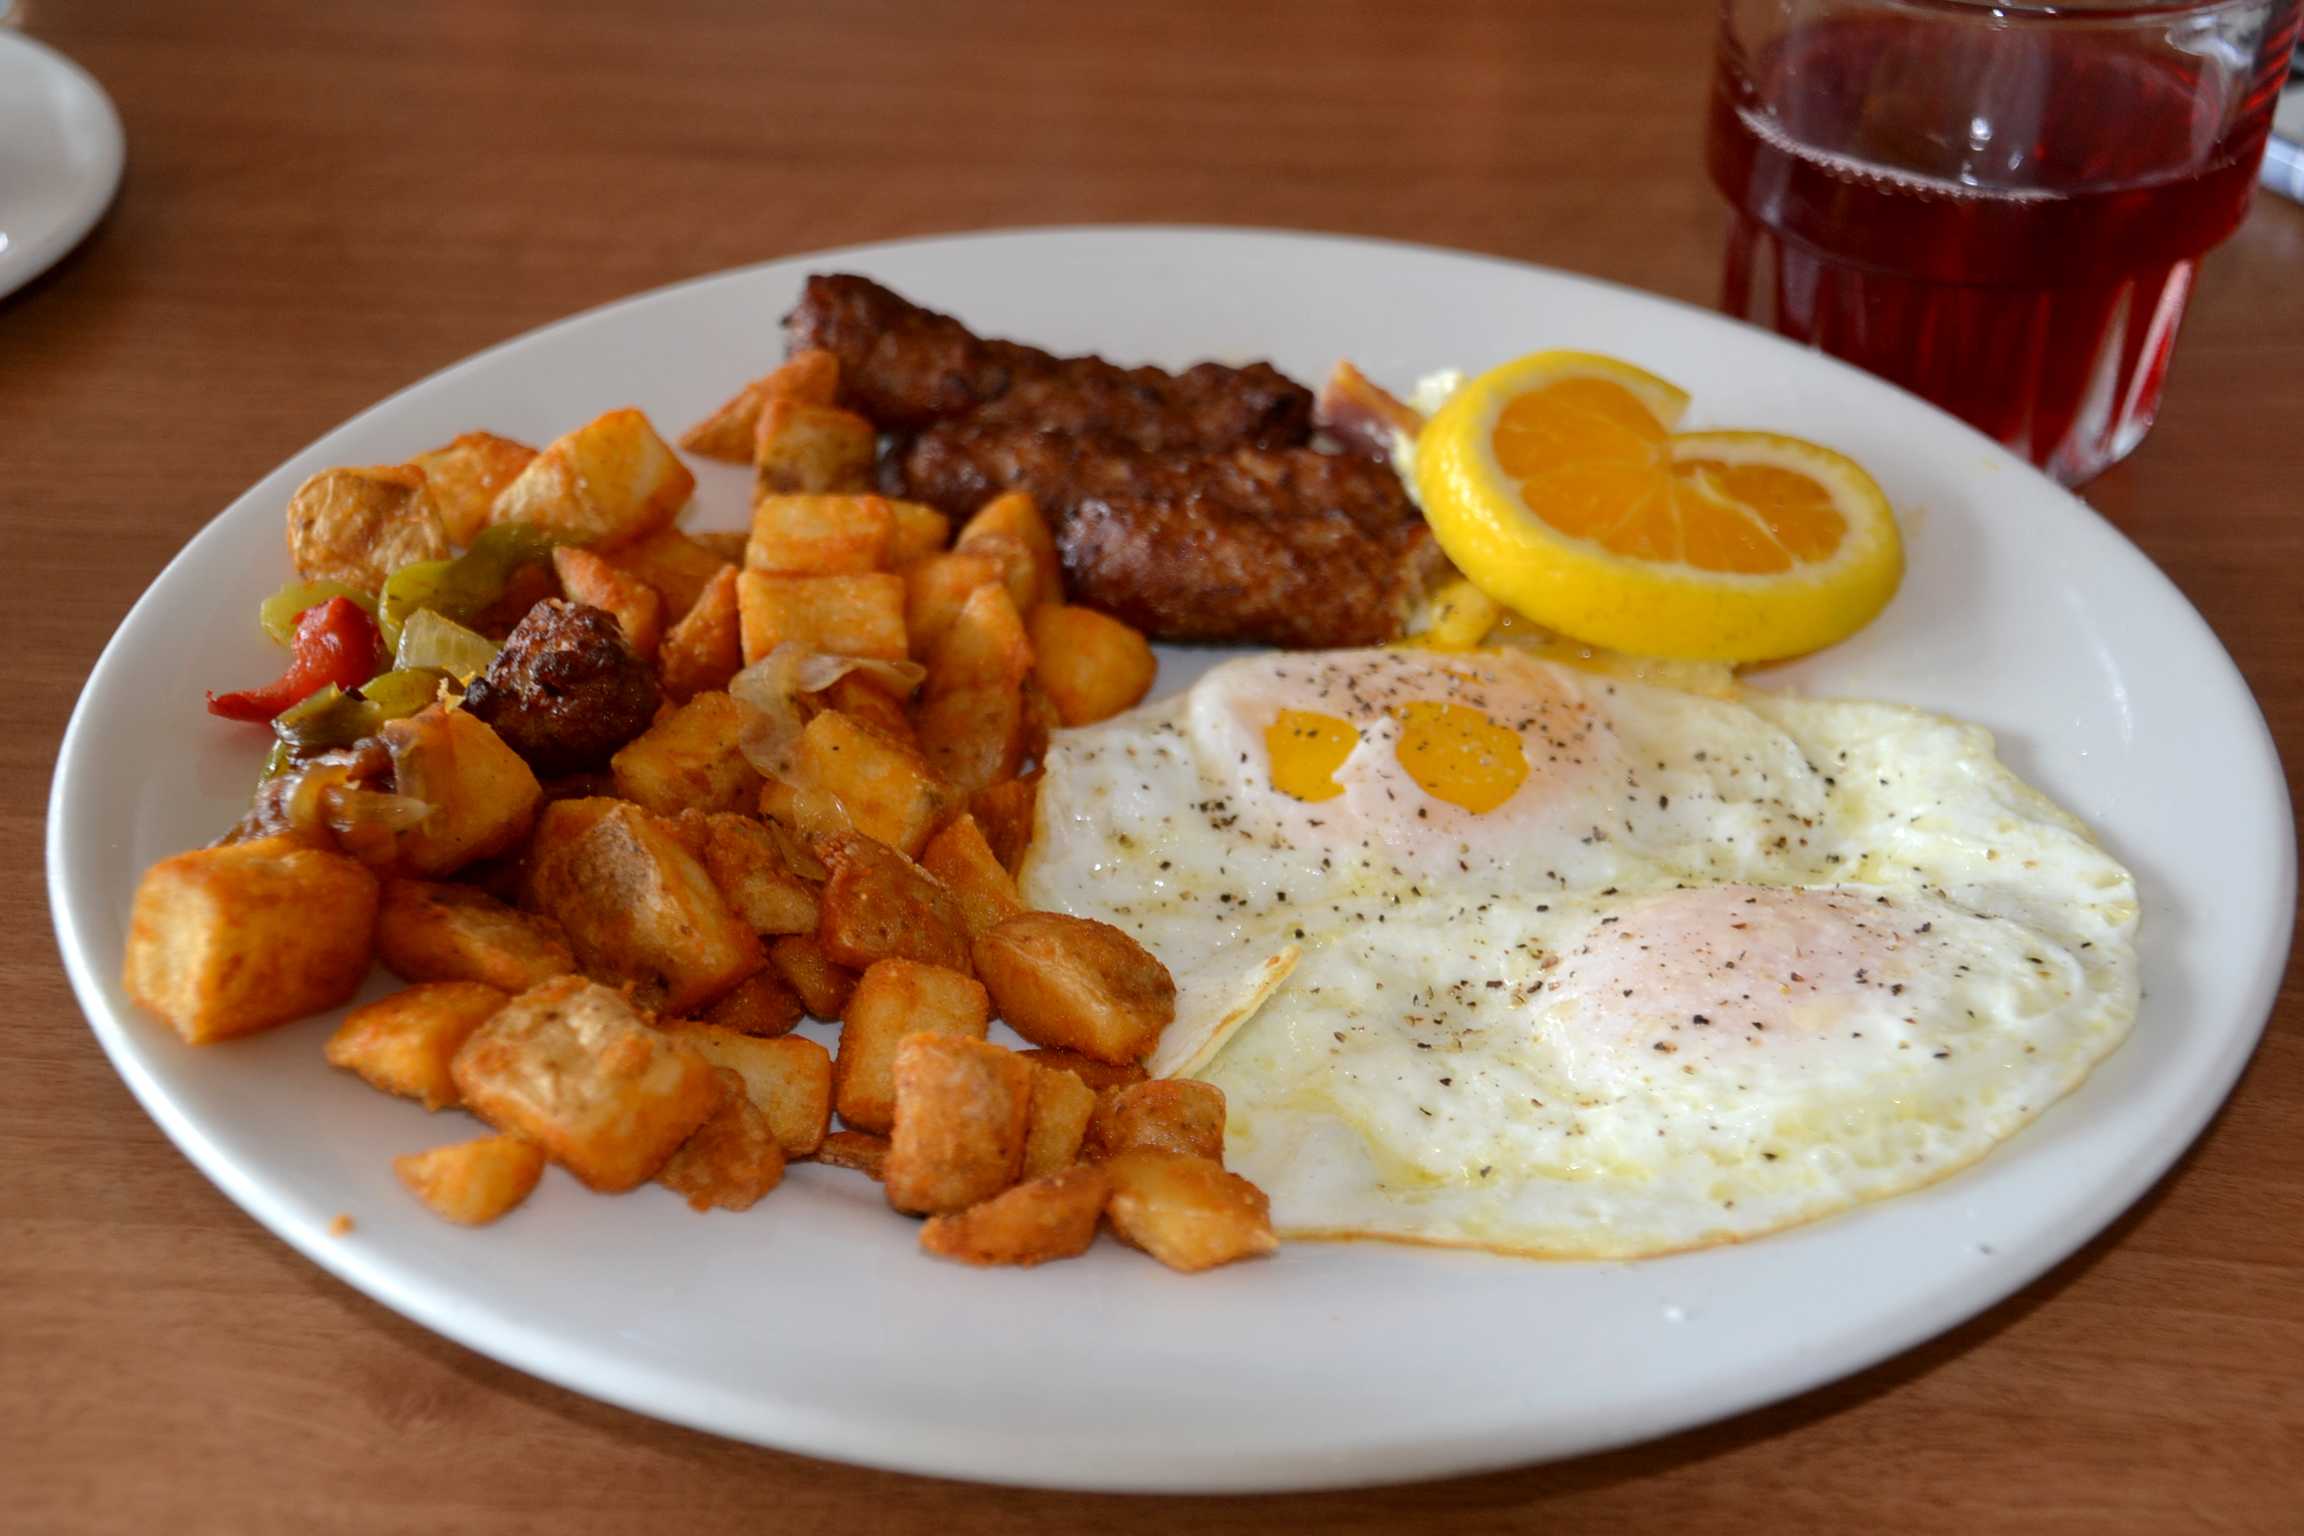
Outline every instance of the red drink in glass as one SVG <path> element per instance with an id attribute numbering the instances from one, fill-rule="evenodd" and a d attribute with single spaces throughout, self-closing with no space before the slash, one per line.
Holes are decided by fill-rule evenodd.
<path id="1" fill-rule="evenodd" d="M 1726 0 L 1708 133 L 1710 175 L 1735 208 L 1725 262 L 1723 308 L 1867 368 L 1940 404 L 2069 484 L 2086 479 L 2130 452 L 2150 426 L 2198 257 L 2229 235 L 2245 212 L 2298 19 L 2294 0 L 2240 0 L 2176 7 L 1985 7 L 1960 0 Z"/>

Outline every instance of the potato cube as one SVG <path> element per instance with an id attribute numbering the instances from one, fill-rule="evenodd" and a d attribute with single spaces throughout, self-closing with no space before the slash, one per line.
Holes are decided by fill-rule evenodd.
<path id="1" fill-rule="evenodd" d="M 877 1181 L 883 1178 L 889 1143 L 885 1136 L 845 1129 L 829 1133 L 812 1159 L 822 1164 L 858 1171 Z"/>
<path id="2" fill-rule="evenodd" d="M 955 552 L 993 562 L 999 573 L 995 584 L 1003 587 L 1018 613 L 1030 613 L 1037 604 L 1040 577 L 1030 549 L 1022 539 L 1006 533 L 978 534 L 963 547 L 956 545 Z"/>
<path id="3" fill-rule="evenodd" d="M 804 1037 L 788 1035 L 770 1039 L 754 1038 L 716 1025 L 681 1022 L 666 1028 L 717 1068 L 736 1074 L 752 1103 L 765 1115 L 785 1153 L 795 1157 L 814 1153 L 828 1132 L 833 1100 L 833 1064 L 824 1046 Z"/>
<path id="4" fill-rule="evenodd" d="M 520 862 L 517 899 L 524 909 L 542 914 L 538 871 L 551 871 L 556 859 L 574 844 L 602 818 L 624 802 L 609 794 L 552 800 L 539 811 L 534 830 Z"/>
<path id="5" fill-rule="evenodd" d="M 740 568 L 749 539 L 748 530 L 712 530 L 698 529 L 690 531 L 689 536 L 698 544 L 731 566 Z"/>
<path id="6" fill-rule="evenodd" d="M 628 577 L 655 591 L 662 603 L 662 621 L 669 627 L 689 612 L 703 592 L 721 572 L 731 568 L 729 563 L 676 527 L 668 527 L 615 549 L 610 562 Z"/>
<path id="7" fill-rule="evenodd" d="M 1278 1245 L 1270 1223 L 1268 1198 L 1258 1187 L 1208 1159 L 1165 1150 L 1138 1148 L 1109 1157 L 1101 1165 L 1112 1181 L 1105 1211 L 1117 1236 L 1174 1269 L 1193 1273 L 1241 1258 L 1272 1252 Z"/>
<path id="8" fill-rule="evenodd" d="M 603 550 L 634 541 L 668 526 L 693 492 L 695 478 L 637 408 L 612 410 L 548 445 L 499 496 L 489 515 L 491 523 L 522 522 L 536 525 L 571 542 Z"/>
<path id="9" fill-rule="evenodd" d="M 546 1160 L 543 1151 L 517 1136 L 498 1134 L 395 1158 L 392 1167 L 404 1185 L 438 1216 L 460 1225 L 477 1226 L 493 1222 L 523 1202 L 539 1182 Z"/>
<path id="10" fill-rule="evenodd" d="M 397 835 L 397 861 L 410 873 L 431 876 L 447 875 L 471 862 L 505 852 L 528 836 L 543 792 L 533 770 L 483 721 L 459 708 L 434 705 L 415 715 L 385 722 L 379 734 L 393 761 L 397 791 L 431 806 L 426 817 Z"/>
<path id="11" fill-rule="evenodd" d="M 894 1118 L 883 1182 L 890 1205 L 903 1212 L 936 1214 L 961 1210 L 988 1199 L 1015 1183 L 1022 1165 L 1035 1068 L 1010 1051 L 983 1041 L 929 1031 L 905 1035 L 898 1044 L 893 1062 Z"/>
<path id="12" fill-rule="evenodd" d="M 575 969 L 574 956 L 556 922 L 514 909 L 473 887 L 394 878 L 383 882 L 376 932 L 377 956 L 387 968 L 410 982 L 478 982 L 511 994 Z"/>
<path id="13" fill-rule="evenodd" d="M 635 806 L 616 802 L 570 843 L 552 850 L 531 872 L 530 893 L 540 909 L 560 922 L 587 974 L 634 982 L 645 1005 L 677 1014 L 717 997 L 760 968 L 765 961 L 757 937 L 729 908 L 705 869 L 662 822 Z"/>
<path id="14" fill-rule="evenodd" d="M 1053 702 L 1062 725 L 1073 727 L 1097 723 L 1133 707 L 1150 691 L 1158 664 L 1145 638 L 1132 627 L 1092 609 L 1048 604 L 1033 611 L 1028 624 L 1037 680 Z"/>
<path id="15" fill-rule="evenodd" d="M 702 692 L 725 689 L 743 664 L 740 627 L 737 572 L 732 565 L 723 565 L 684 615 L 669 629 L 659 647 L 659 675 L 664 692 L 678 702 Z"/>
<path id="16" fill-rule="evenodd" d="M 950 519 L 938 509 L 920 502 L 892 498 L 889 502 L 893 518 L 893 529 L 889 548 L 888 567 L 900 569 L 916 560 L 942 551 L 950 539 Z"/>
<path id="17" fill-rule="evenodd" d="M 707 1007 L 701 1021 L 751 1037 L 770 1038 L 786 1035 L 806 1014 L 797 993 L 773 970 L 765 968 L 742 981 Z"/>
<path id="18" fill-rule="evenodd" d="M 1049 526 L 1030 493 L 1013 490 L 992 499 L 963 526 L 954 547 L 968 552 L 996 539 L 1012 539 L 1025 554 L 1032 580 L 1025 597 L 1017 604 L 1025 612 L 1041 604 L 1061 604 L 1064 600 L 1062 566 Z"/>
<path id="19" fill-rule="evenodd" d="M 821 895 L 821 914 L 817 937 L 832 961 L 860 970 L 883 958 L 900 957 L 965 973 L 971 969 L 969 939 L 959 906 L 949 891 L 899 851 L 852 831 L 832 837 L 818 851 L 831 872 Z"/>
<path id="20" fill-rule="evenodd" d="M 709 874 L 734 912 L 759 935 L 815 934 L 820 918 L 817 886 L 793 871 L 783 844 L 772 825 L 738 815 L 720 814 L 701 819 L 700 856 Z"/>
<path id="21" fill-rule="evenodd" d="M 864 417 L 836 407 L 789 400 L 771 400 L 765 403 L 757 424 L 754 448 L 758 489 L 764 493 L 829 493 L 863 489 L 870 484 L 879 441 L 876 427 Z"/>
<path id="22" fill-rule="evenodd" d="M 1094 920 L 1047 912 L 1029 912 L 1003 922 L 974 939 L 973 958 L 1003 1020 L 1034 1044 L 1062 1047 L 1115 1065 L 1142 1059 L 1174 1017 L 1176 988 L 1165 966 L 1121 929 Z"/>
<path id="23" fill-rule="evenodd" d="M 1147 1081 L 1148 1075 L 1140 1061 L 1117 1064 L 1100 1061 L 1063 1048 L 1033 1047 L 1020 1053 L 1045 1069 L 1069 1073 L 1078 1078 L 1097 1095 L 1114 1087 Z"/>
<path id="24" fill-rule="evenodd" d="M 1110 1155 L 1140 1147 L 1188 1153 L 1222 1164 L 1227 1105 L 1220 1087 L 1192 1079 L 1156 1079 L 1112 1088 L 1099 1094 L 1088 1138 L 1097 1155 Z"/>
<path id="25" fill-rule="evenodd" d="M 810 1017 L 826 1021 L 841 1019 L 859 979 L 856 973 L 831 961 L 813 934 L 777 937 L 768 947 L 769 966 L 799 995 Z"/>
<path id="26" fill-rule="evenodd" d="M 857 1129 L 886 1134 L 895 1120 L 894 1064 L 899 1043 L 908 1035 L 930 1032 L 981 1040 L 988 1030 L 989 1010 L 984 988 L 963 974 L 898 958 L 873 963 L 857 984 L 844 1012 L 833 1076 L 835 1106 L 844 1122 Z"/>
<path id="27" fill-rule="evenodd" d="M 1018 689 L 1035 663 L 1028 633 L 1005 587 L 980 586 L 966 596 L 957 615 L 936 641 L 928 656 L 927 696 L 976 688 Z"/>
<path id="28" fill-rule="evenodd" d="M 952 552 L 932 555 L 912 561 L 903 568 L 905 587 L 905 613 L 912 658 L 922 660 L 930 656 L 937 641 L 957 618 L 969 596 L 980 587 L 1001 584 L 1003 567 L 989 555 Z"/>
<path id="29" fill-rule="evenodd" d="M 853 823 L 838 796 L 816 786 L 771 779 L 764 786 L 758 808 L 767 825 L 777 827 L 798 841 L 813 845 L 854 830 Z"/>
<path id="30" fill-rule="evenodd" d="M 910 856 L 918 854 L 936 828 L 957 805 L 958 794 L 933 773 L 918 751 L 838 710 L 824 710 L 808 721 L 798 743 L 796 760 L 803 782 L 837 796 L 856 830 Z"/>
<path id="31" fill-rule="evenodd" d="M 1098 1094 L 1074 1073 L 1035 1064 L 1031 1110 L 1022 1175 L 1033 1179 L 1065 1168 L 1077 1161 L 1098 1102 Z"/>
<path id="32" fill-rule="evenodd" d="M 774 372 L 751 382 L 717 410 L 680 435 L 680 447 L 700 455 L 744 464 L 752 463 L 759 418 L 768 400 L 789 399 L 829 406 L 834 403 L 838 390 L 838 368 L 835 354 L 816 348 L 797 352 Z"/>
<path id="33" fill-rule="evenodd" d="M 378 900 L 377 877 L 353 858 L 317 848 L 294 836 L 275 836 L 191 851 L 161 860 L 145 872 L 134 895 L 122 982 L 131 999 L 175 1028 L 188 1043 L 199 1044 L 260 1030 L 338 1006 L 352 996 L 371 967 Z"/>
<path id="34" fill-rule="evenodd" d="M 465 1040 L 510 999 L 508 991 L 475 982 L 446 981 L 420 984 L 352 1011 L 326 1044 L 325 1057 L 331 1065 L 351 1070 L 381 1091 L 419 1100 L 433 1112 L 457 1104 L 458 1098 L 451 1072 L 451 1062 Z"/>
<path id="35" fill-rule="evenodd" d="M 457 546 L 469 545 L 487 523 L 494 501 L 536 455 L 536 450 L 525 444 L 485 432 L 464 433 L 446 445 L 410 459 L 410 466 L 425 473 L 428 491 L 449 542 Z"/>
<path id="36" fill-rule="evenodd" d="M 663 600 L 657 591 L 588 549 L 563 545 L 553 550 L 553 565 L 567 599 L 604 610 L 615 618 L 634 654 L 651 661 L 656 658 L 663 631 Z"/>
<path id="37" fill-rule="evenodd" d="M 766 656 L 780 644 L 791 643 L 821 654 L 899 661 L 906 658 L 902 577 L 880 572 L 830 576 L 776 576 L 748 570 L 738 576 L 738 593 L 742 654 L 747 665 Z"/>
<path id="38" fill-rule="evenodd" d="M 711 813 L 747 811 L 755 808 L 764 779 L 739 749 L 747 712 L 726 692 L 699 692 L 682 705 L 659 716 L 649 729 L 613 754 L 610 765 L 618 793 L 660 815 L 673 816 L 690 809 Z"/>
<path id="39" fill-rule="evenodd" d="M 812 576 L 849 575 L 881 571 L 887 566 L 895 519 L 888 501 L 871 494 L 764 494 L 755 504 L 744 564 L 746 569 L 772 575 Z"/>
<path id="40" fill-rule="evenodd" d="M 970 811 L 1002 866 L 1013 876 L 1019 872 L 1035 832 L 1038 780 L 1034 779 L 1007 779 L 987 785 L 971 794 Z"/>
<path id="41" fill-rule="evenodd" d="M 722 1095 L 716 1110 L 663 1162 L 656 1180 L 684 1197 L 695 1212 L 717 1209 L 745 1211 L 783 1180 L 785 1155 L 770 1124 L 745 1091 L 741 1077 L 725 1069 L 715 1069 Z"/>
<path id="42" fill-rule="evenodd" d="M 931 1216 L 922 1226 L 919 1242 L 924 1252 L 978 1266 L 1028 1266 L 1078 1255 L 1090 1246 L 1110 1190 L 1109 1178 L 1099 1166 L 1070 1167 L 1017 1185 L 988 1200 L 958 1212 Z"/>
<path id="43" fill-rule="evenodd" d="M 919 857 L 924 869 L 941 881 L 952 893 L 971 937 L 1027 909 L 1014 880 L 991 849 L 973 816 L 965 812 L 944 825 L 927 843 Z"/>
<path id="44" fill-rule="evenodd" d="M 410 562 L 443 558 L 448 552 L 448 539 L 421 469 L 405 465 L 326 469 L 306 480 L 291 497 L 286 518 L 288 551 L 294 568 L 305 581 L 334 580 L 364 591 L 376 592 L 390 572 Z"/>
<path id="45" fill-rule="evenodd" d="M 1017 686 L 998 686 L 936 691 L 924 697 L 916 713 L 915 726 L 923 756 L 937 773 L 958 790 L 970 793 L 1019 774 L 1028 754 L 1028 725 L 1024 695 Z"/>
<path id="46" fill-rule="evenodd" d="M 596 1191 L 615 1194 L 645 1182 L 719 1105 L 721 1089 L 705 1059 L 652 1027 L 621 993 L 576 976 L 554 979 L 515 998 L 472 1034 L 453 1060 L 453 1078 L 467 1106 L 499 1130 L 527 1137 Z"/>
<path id="47" fill-rule="evenodd" d="M 873 677 L 859 671 L 844 674 L 815 696 L 820 707 L 842 711 L 888 736 L 917 750 L 917 741 L 905 702 L 896 692 Z"/>

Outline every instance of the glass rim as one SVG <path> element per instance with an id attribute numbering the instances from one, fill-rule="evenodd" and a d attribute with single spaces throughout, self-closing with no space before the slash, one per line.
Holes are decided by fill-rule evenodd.
<path id="1" fill-rule="evenodd" d="M 2248 8 L 2276 9 L 2282 0 L 2128 0 L 2124 3 L 2091 5 L 2065 0 L 1884 0 L 1893 7 L 2011 25 L 2141 23 Z"/>

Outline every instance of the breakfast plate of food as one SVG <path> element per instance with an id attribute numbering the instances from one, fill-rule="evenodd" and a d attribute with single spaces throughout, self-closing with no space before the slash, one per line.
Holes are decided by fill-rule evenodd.
<path id="1" fill-rule="evenodd" d="M 322 437 L 225 509 L 154 582 L 97 664 L 63 744 L 49 814 L 50 895 L 69 972 L 98 1038 L 147 1111 L 230 1198 L 330 1272 L 429 1328 L 544 1379 L 657 1417 L 780 1448 L 941 1476 L 1122 1491 L 1290 1489 L 1433 1476 L 1587 1452 L 1705 1422 L 1855 1371 L 1984 1310 L 2071 1253 L 2149 1188 L 2208 1121 L 2254 1048 L 2283 965 L 2294 902 L 2293 833 L 2277 756 L 2247 688 L 2201 619 L 2143 556 L 2079 502 L 1952 418 L 1858 371 L 1716 316 L 1579 277 L 1436 249 L 1273 232 L 1116 228 L 949 236 L 781 260 L 640 296 L 515 339 L 414 386 Z"/>

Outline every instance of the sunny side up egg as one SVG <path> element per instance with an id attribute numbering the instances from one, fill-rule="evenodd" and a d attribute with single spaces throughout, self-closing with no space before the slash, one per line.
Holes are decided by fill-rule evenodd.
<path id="1" fill-rule="evenodd" d="M 1399 650 L 1253 656 L 1221 664 L 1184 693 L 1057 739 L 1049 752 L 1024 890 L 1031 903 L 1110 921 L 1136 934 L 1178 974 L 1179 1016 L 1152 1065 L 1214 1081 L 1229 1100 L 1228 1161 L 1268 1191 L 1284 1235 L 1382 1237 L 1566 1257 L 1630 1257 L 1749 1237 L 1933 1181 L 1981 1156 L 2079 1083 L 2128 1033 L 2137 1007 L 2134 881 L 2068 817 L 2000 765 L 1983 730 L 1897 707 L 1752 695 L 1733 703 L 1600 676 L 1505 651 L 1455 655 Z"/>

